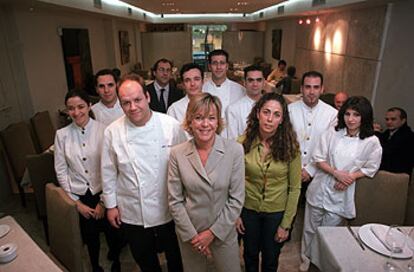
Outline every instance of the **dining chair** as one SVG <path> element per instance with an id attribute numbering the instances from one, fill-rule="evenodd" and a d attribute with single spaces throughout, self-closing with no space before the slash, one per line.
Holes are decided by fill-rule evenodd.
<path id="1" fill-rule="evenodd" d="M 43 152 L 49 148 L 54 142 L 55 133 L 56 131 L 51 120 L 50 115 L 48 111 L 44 111 L 40 112 L 37 112 L 30 120 L 35 136 L 38 147 L 39 152 Z"/>
<path id="2" fill-rule="evenodd" d="M 408 226 L 413 226 L 414 224 L 414 168 L 411 175 L 410 183 L 409 181 L 407 198 L 406 211 L 405 221 L 404 224 Z"/>
<path id="3" fill-rule="evenodd" d="M 46 204 L 45 187 L 47 183 L 53 183 L 57 184 L 57 180 L 54 168 L 54 157 L 52 153 L 46 152 L 46 153 L 30 155 L 26 156 L 27 162 L 27 167 L 34 192 L 36 207 L 38 218 L 42 220 L 43 225 L 46 239 L 47 243 L 49 244 L 48 226 L 47 221 Z"/>
<path id="4" fill-rule="evenodd" d="M 5 148 L 8 160 L 11 166 L 11 171 L 17 186 L 21 199 L 22 206 L 26 208 L 26 202 L 25 198 L 24 189 L 21 183 L 23 177 L 26 169 L 26 155 L 37 154 L 35 147 L 31 134 L 29 127 L 25 122 L 21 121 L 10 125 L 6 128 L 0 132 L 0 135 Z"/>
<path id="5" fill-rule="evenodd" d="M 372 178 L 362 178 L 356 182 L 355 195 L 356 218 L 350 221 L 350 225 L 359 226 L 369 223 L 378 223 L 390 225 L 403 225 L 406 211 L 407 196 L 409 177 L 407 174 L 397 174 L 381 170 Z"/>
<path id="6" fill-rule="evenodd" d="M 47 220 L 49 228 L 50 247 L 50 251 L 56 259 L 57 259 L 70 271 L 85 271 L 83 260 L 85 259 L 85 252 L 81 237 L 79 222 L 79 214 L 76 208 L 75 202 L 59 187 L 52 183 L 48 183 L 46 186 L 46 200 Z"/>

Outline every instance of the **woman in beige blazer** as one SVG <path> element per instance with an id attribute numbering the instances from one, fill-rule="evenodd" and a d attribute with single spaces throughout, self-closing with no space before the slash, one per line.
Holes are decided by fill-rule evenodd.
<path id="1" fill-rule="evenodd" d="M 236 142 L 225 139 L 219 136 L 223 126 L 221 115 L 221 105 L 218 98 L 207 93 L 203 93 L 190 100 L 183 126 L 194 138 L 174 147 L 171 152 L 169 165 L 168 186 L 170 210 L 175 222 L 185 271 L 207 271 L 208 258 L 212 259 L 218 271 L 237 272 L 241 271 L 235 223 L 241 211 L 244 200 L 244 160 L 242 146 Z"/>

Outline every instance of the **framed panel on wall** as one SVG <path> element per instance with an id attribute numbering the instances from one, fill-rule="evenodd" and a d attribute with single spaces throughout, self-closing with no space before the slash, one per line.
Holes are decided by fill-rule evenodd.
<path id="1" fill-rule="evenodd" d="M 280 29 L 273 29 L 272 32 L 272 58 L 279 60 L 281 59 L 281 55 L 282 37 L 282 30 Z"/>
<path id="2" fill-rule="evenodd" d="M 129 48 L 131 45 L 129 42 L 129 35 L 128 31 L 119 31 L 119 40 L 120 50 L 121 64 L 123 65 L 130 62 L 130 53 Z"/>

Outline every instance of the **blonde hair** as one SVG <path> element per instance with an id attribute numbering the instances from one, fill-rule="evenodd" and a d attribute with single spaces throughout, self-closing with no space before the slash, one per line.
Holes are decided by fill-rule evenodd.
<path id="1" fill-rule="evenodd" d="M 200 110 L 204 112 L 204 116 L 207 116 L 212 107 L 216 107 L 218 124 L 216 131 L 217 134 L 220 134 L 224 127 L 224 123 L 221 114 L 221 110 L 222 106 L 219 98 L 208 93 L 202 93 L 194 96 L 190 99 L 183 124 L 183 127 L 189 134 L 193 135 L 191 127 L 191 123 L 197 114 Z"/>

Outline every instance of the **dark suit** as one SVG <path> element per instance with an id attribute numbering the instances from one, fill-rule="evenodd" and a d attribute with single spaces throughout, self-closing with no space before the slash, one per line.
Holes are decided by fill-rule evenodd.
<path id="1" fill-rule="evenodd" d="M 390 138 L 389 136 L 391 131 L 387 130 L 382 133 L 377 134 L 380 140 L 383 149 L 382 158 L 380 169 L 396 173 L 404 173 L 411 174 L 414 163 L 414 134 L 411 129 L 407 124 L 405 124 L 397 130 Z"/>
<path id="2" fill-rule="evenodd" d="M 146 86 L 147 91 L 149 92 L 150 98 L 150 103 L 149 105 L 152 110 L 159 112 L 165 113 L 169 106 L 175 102 L 181 99 L 184 95 L 182 91 L 176 88 L 174 83 L 170 80 L 169 86 L 168 101 L 165 101 L 167 108 L 167 109 L 162 109 L 160 102 L 155 89 L 154 82 Z"/>

